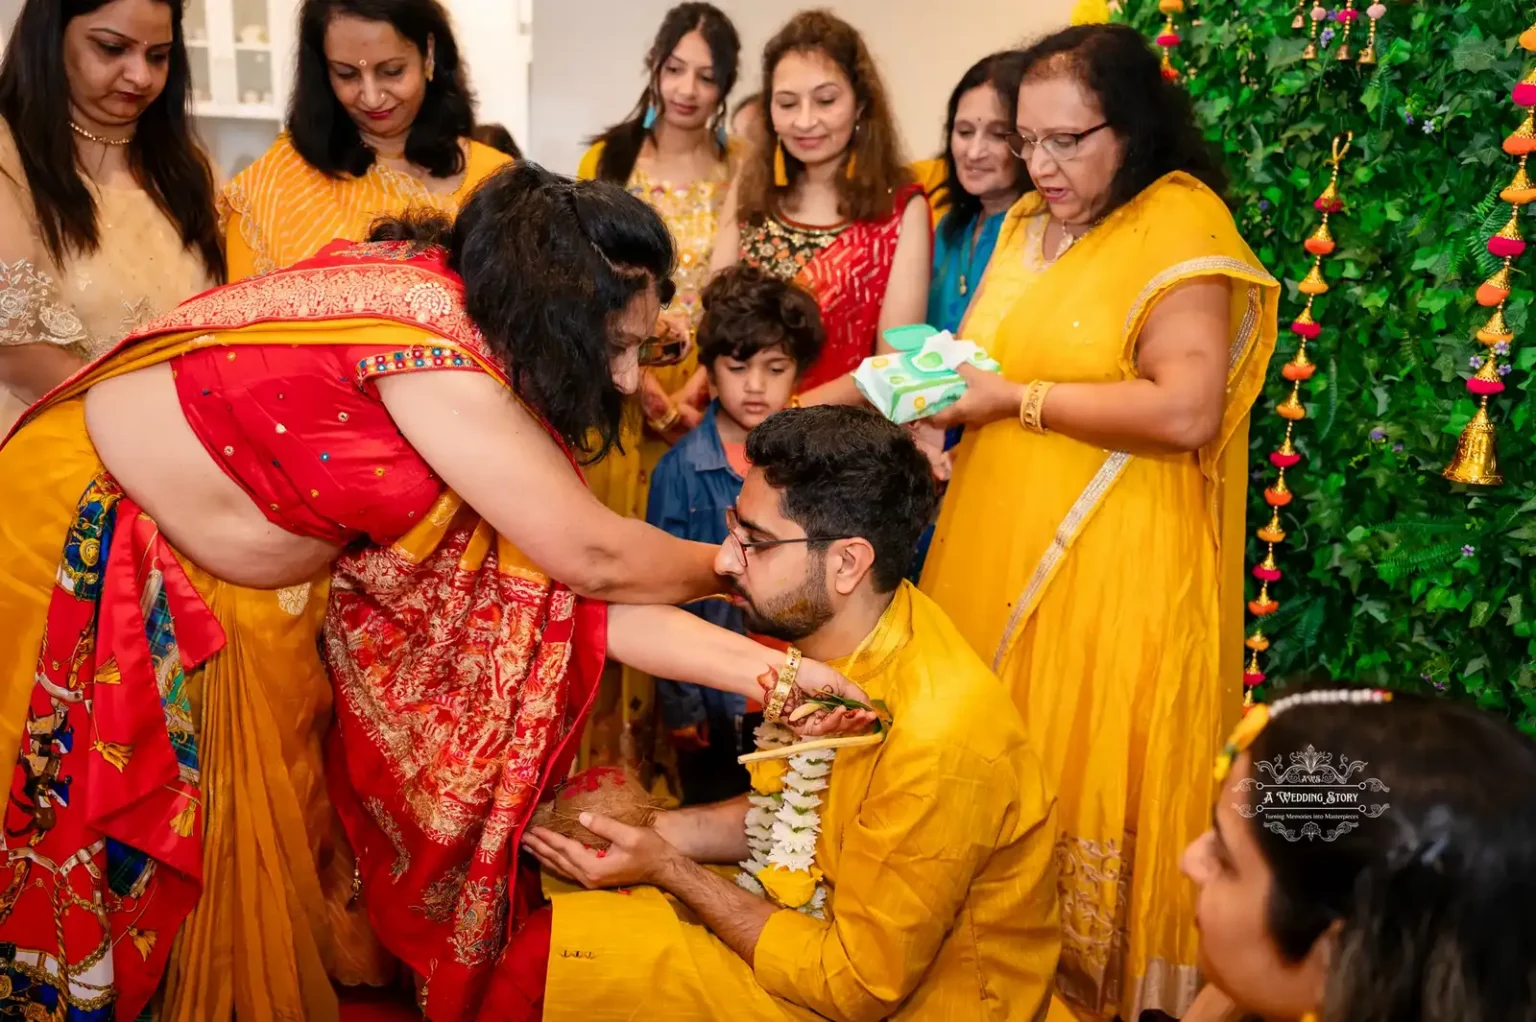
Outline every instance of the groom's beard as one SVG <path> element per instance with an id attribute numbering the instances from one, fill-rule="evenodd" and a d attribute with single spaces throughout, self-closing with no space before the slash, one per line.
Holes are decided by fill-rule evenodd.
<path id="1" fill-rule="evenodd" d="M 747 603 L 743 608 L 745 626 L 749 632 L 786 642 L 797 642 L 819 631 L 835 614 L 826 591 L 824 559 L 813 556 L 805 578 L 798 587 L 761 604 L 745 589 L 737 585 L 736 590 Z"/>

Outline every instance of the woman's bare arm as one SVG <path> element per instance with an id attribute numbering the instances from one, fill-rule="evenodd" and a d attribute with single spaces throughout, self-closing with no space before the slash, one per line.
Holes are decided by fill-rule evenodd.
<path id="1" fill-rule="evenodd" d="M 1137 352 L 1137 378 L 1114 382 L 1062 383 L 1050 389 L 1043 404 L 1042 424 L 1050 430 L 1107 449 L 1149 454 L 1185 453 L 1200 449 L 1216 437 L 1224 414 L 1229 353 L 1230 281 L 1224 277 L 1207 277 L 1173 287 L 1154 307 L 1142 331 Z M 1027 384 L 962 365 L 958 370 L 968 383 L 960 401 L 930 419 L 936 427 L 977 426 L 1018 417 Z"/>
<path id="2" fill-rule="evenodd" d="M 494 528 L 548 574 L 584 596 L 619 603 L 685 603 L 722 590 L 713 567 L 716 547 L 677 539 L 638 520 L 616 515 L 592 495 L 543 426 L 497 381 L 482 373 L 442 371 L 381 378 L 378 392 L 399 429 L 430 467 Z"/>

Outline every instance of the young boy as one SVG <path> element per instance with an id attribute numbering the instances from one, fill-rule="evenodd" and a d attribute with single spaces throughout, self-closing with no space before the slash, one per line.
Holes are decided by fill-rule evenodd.
<path id="1" fill-rule="evenodd" d="M 702 293 L 703 316 L 697 335 L 700 365 L 705 368 L 715 397 L 700 423 L 663 456 L 651 477 L 647 519 L 652 525 L 685 539 L 719 545 L 727 538 L 726 511 L 734 505 L 749 467 L 745 457 L 746 434 L 771 415 L 791 405 L 798 379 L 819 355 L 825 336 L 817 305 L 808 292 L 749 267 L 735 266 L 716 277 Z M 657 700 L 678 756 L 684 804 L 717 802 L 748 790 L 748 774 L 737 763 L 741 720 L 747 708 L 743 697 L 657 678 Z M 716 624 L 744 633 L 740 610 L 722 601 L 707 601 L 688 609 Z"/>

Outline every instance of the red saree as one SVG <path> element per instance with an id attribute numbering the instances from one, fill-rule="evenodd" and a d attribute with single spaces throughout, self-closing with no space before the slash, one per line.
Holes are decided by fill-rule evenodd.
<path id="1" fill-rule="evenodd" d="M 269 396 L 289 409 L 274 438 L 321 452 L 308 466 L 272 458 L 268 476 L 241 467 L 234 437 L 222 463 L 272 519 L 300 534 L 358 538 L 333 565 L 323 647 L 336 699 L 325 780 L 356 856 L 363 901 L 381 942 L 423 979 L 423 1008 L 438 1022 L 472 1018 L 500 951 L 518 920 L 515 849 L 543 784 L 568 768 L 585 711 L 595 695 L 607 638 L 605 606 L 579 598 L 543 574 L 448 490 L 401 535 L 363 539 L 359 529 L 393 480 L 383 469 L 356 469 L 343 443 L 378 452 L 399 440 L 373 413 L 372 376 L 437 369 L 481 370 L 511 385 L 462 309 L 462 286 L 439 253 L 335 243 L 316 259 L 198 296 L 73 378 L 30 412 L 0 451 L 7 468 L 23 469 L 44 447 L 27 443 L 26 426 L 78 400 L 94 382 L 210 348 L 228 349 L 230 399 L 261 405 L 255 390 L 236 387 L 235 365 L 267 366 L 262 353 L 315 351 L 308 373 Z M 205 914 L 215 802 L 204 801 L 198 769 L 220 753 L 198 733 L 197 668 L 229 659 L 262 664 L 262 632 L 243 633 L 209 608 L 238 587 L 186 570 L 153 523 L 119 492 L 82 438 L 75 477 L 92 481 L 54 535 L 53 513 L 27 552 L 61 563 L 51 598 L 16 603 L 0 587 L 0 610 L 22 635 L 42 635 L 29 664 L 0 666 L 1 726 L 21 731 L 1 850 L 9 876 L 0 877 L 0 1016 L 94 1021 L 135 1019 L 160 989 L 188 913 Z M 271 989 L 251 993 L 278 1017 L 313 1017 L 303 1009 L 287 977 L 312 975 L 293 963 L 306 951 L 289 945 L 289 960 L 261 966 Z M 336 350 L 376 329 L 380 348 L 336 387 Z M 261 912 L 291 912 L 293 893 L 315 892 L 313 862 L 303 882 L 268 874 L 275 906 Z M 302 613 L 308 590 L 297 596 L 249 591 L 285 623 Z M 428 350 L 390 351 L 401 326 L 432 335 Z M 177 1002 L 179 1018 L 211 1018 L 185 1006 L 191 1000 L 167 989 L 166 1003 Z M 29 692 L 24 723 L 8 719 L 23 684 Z M 209 920 L 200 932 L 239 929 L 243 919 Z M 307 407 L 294 398 L 324 392 L 325 407 Z M 273 952 L 233 946 L 237 970 L 244 956 Z M 281 685 L 285 662 L 261 665 Z M 314 651 L 318 627 L 294 645 Z M 318 492 L 327 482 L 352 488 L 341 495 Z M 269 858 L 240 867 L 267 875 Z M 46 621 L 32 622 L 33 607 L 46 607 Z"/>
<path id="2" fill-rule="evenodd" d="M 812 228 L 772 216 L 758 217 L 742 226 L 741 261 L 801 286 L 816 297 L 827 336 L 820 357 L 799 381 L 802 393 L 852 372 L 862 360 L 875 352 L 877 331 L 906 207 L 923 190 L 915 183 L 897 191 L 891 213 L 879 220 L 862 220 L 831 228 Z"/>

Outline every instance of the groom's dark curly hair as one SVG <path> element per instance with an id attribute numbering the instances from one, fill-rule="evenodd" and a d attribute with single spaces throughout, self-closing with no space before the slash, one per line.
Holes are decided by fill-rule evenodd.
<path id="1" fill-rule="evenodd" d="M 936 510 L 938 497 L 928 460 L 905 431 L 869 409 L 828 405 L 781 411 L 763 422 L 747 438 L 747 456 L 754 468 L 762 470 L 769 485 L 781 492 L 781 512 L 811 536 L 866 539 L 874 549 L 873 582 L 880 593 L 895 590 L 911 566 L 917 541 Z"/>

